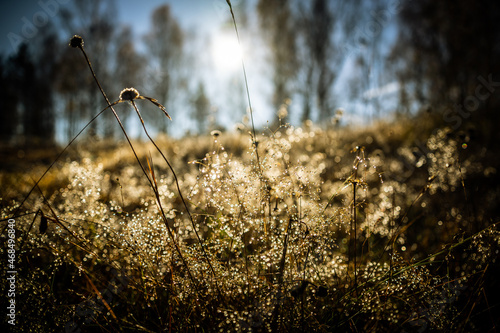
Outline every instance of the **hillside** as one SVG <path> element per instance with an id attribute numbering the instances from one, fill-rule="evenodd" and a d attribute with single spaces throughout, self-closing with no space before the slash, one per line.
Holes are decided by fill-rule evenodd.
<path id="1" fill-rule="evenodd" d="M 127 144 L 82 141 L 69 147 L 28 197 L 34 182 L 45 171 L 58 149 L 18 154 L 5 164 L 19 166 L 2 171 L 2 228 L 15 229 L 16 253 L 16 307 L 19 331 L 99 330 L 104 331 L 349 331 L 493 331 L 498 323 L 498 252 L 500 244 L 498 198 L 499 188 L 497 151 L 487 146 L 487 137 L 477 134 L 478 125 L 454 132 L 447 127 L 433 128 L 434 120 L 423 114 L 413 119 L 389 123 L 379 123 L 362 129 L 342 128 L 323 130 L 312 125 L 260 131 L 256 151 L 246 130 L 236 133 L 219 133 L 176 140 L 164 136 L 154 140 L 176 175 L 151 142 L 132 142 L 144 172 Z M 3 231 L 1 261 L 7 261 L 8 238 Z M 26 198 L 21 210 L 16 208 Z"/>

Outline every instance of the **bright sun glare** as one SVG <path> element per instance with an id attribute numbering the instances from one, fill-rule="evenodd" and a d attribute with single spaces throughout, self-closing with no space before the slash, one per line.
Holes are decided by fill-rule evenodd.
<path id="1" fill-rule="evenodd" d="M 235 36 L 217 36 L 214 40 L 212 47 L 212 54 L 214 58 L 214 62 L 218 69 L 229 71 L 233 71 L 239 68 L 241 64 L 242 54 L 241 48 Z"/>

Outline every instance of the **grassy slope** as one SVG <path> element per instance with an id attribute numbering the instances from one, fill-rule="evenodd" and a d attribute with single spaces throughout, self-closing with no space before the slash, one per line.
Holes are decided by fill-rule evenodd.
<path id="1" fill-rule="evenodd" d="M 449 331 L 477 331 L 498 325 L 498 285 L 494 278 L 498 271 L 497 258 L 500 238 L 494 223 L 498 221 L 498 157 L 487 130 L 470 127 L 459 131 L 435 130 L 431 116 L 391 124 L 381 123 L 362 129 L 283 128 L 277 132 L 264 131 L 258 146 L 262 173 L 258 171 L 247 133 L 177 139 L 159 138 L 157 143 L 172 162 L 217 276 L 212 276 L 182 206 L 171 174 L 151 144 L 135 143 L 143 163 L 151 154 L 162 204 L 187 264 L 182 262 L 158 214 L 154 195 L 127 146 L 99 144 L 75 146 L 46 176 L 40 186 L 49 203 L 35 190 L 16 219 L 18 240 L 27 239 L 18 253 L 18 328 L 46 331 L 103 329 L 113 331 L 208 330 L 349 331 Z M 42 174 L 53 152 L 29 151 L 21 160 L 10 151 L 6 167 L 2 174 L 2 217 L 6 219 L 30 188 L 32 180 Z M 48 219 L 48 231 L 42 234 L 38 228 L 41 218 L 32 219 L 39 208 Z M 353 211 L 356 210 L 356 243 L 353 237 Z M 353 196 L 353 182 L 357 185 L 356 201 Z"/>

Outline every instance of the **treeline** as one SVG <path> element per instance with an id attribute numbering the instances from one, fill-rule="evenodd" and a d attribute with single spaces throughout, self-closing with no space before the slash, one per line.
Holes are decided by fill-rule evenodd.
<path id="1" fill-rule="evenodd" d="M 443 124 L 457 131 L 466 121 L 470 125 L 488 126 L 499 119 L 497 109 L 500 105 L 500 27 L 497 23 L 500 18 L 500 2 L 492 0 L 475 1 L 471 0 L 418 1 L 402 0 L 366 1 L 360 0 L 342 1 L 314 0 L 306 3 L 292 0 L 280 0 L 270 1 L 260 0 L 257 7 L 261 31 L 265 31 L 264 39 L 271 51 L 272 79 L 274 89 L 273 102 L 277 110 L 289 96 L 295 96 L 294 100 L 300 101 L 300 117 L 302 121 L 311 119 L 323 124 L 333 116 L 340 97 L 348 96 L 349 100 L 360 102 L 367 112 L 364 116 L 385 114 L 389 111 L 399 114 L 425 113 L 437 126 Z M 397 103 L 391 104 L 389 96 L 392 91 Z"/>
<path id="2" fill-rule="evenodd" d="M 392 109 L 402 114 L 431 109 L 437 117 L 457 128 L 473 114 L 482 114 L 499 119 L 488 111 L 498 107 L 500 35 L 500 7 L 496 1 L 448 0 L 441 1 L 367 0 L 334 1 L 316 0 L 305 2 L 297 0 L 259 0 L 254 9 L 244 0 L 234 0 L 233 4 L 240 29 L 247 42 L 258 40 L 265 45 L 266 74 L 271 84 L 268 100 L 276 114 L 273 118 L 280 122 L 312 120 L 324 124 L 334 117 L 342 99 L 358 100 L 375 115 Z M 118 22 L 114 2 L 94 0 L 71 3 L 71 7 L 61 8 L 57 18 L 38 30 L 36 37 L 20 45 L 12 55 L 0 57 L 0 89 L 3 95 L 0 101 L 0 141 L 9 143 L 54 141 L 56 132 L 59 138 L 68 139 L 105 106 L 80 54 L 67 46 L 69 38 L 75 33 L 84 36 L 86 49 L 102 84 L 111 99 L 115 99 L 123 88 L 132 86 L 162 101 L 168 109 L 181 106 L 194 132 L 204 132 L 218 123 L 212 114 L 214 103 L 206 88 L 208 83 L 197 72 L 197 57 L 208 52 L 206 43 L 195 43 L 196 35 L 183 29 L 167 4 L 157 8 L 151 15 L 149 32 L 144 36 L 134 36 L 131 28 Z M 115 138 L 119 131 L 110 113 L 105 113 L 98 122 L 92 123 L 86 135 Z M 155 130 L 168 133 L 170 124 L 160 113 L 152 111 L 142 114 Z M 397 105 L 387 106 L 383 87 L 396 87 Z M 132 114 L 128 108 L 121 108 L 120 115 L 127 125 Z M 339 90 L 339 80 L 343 81 Z"/>
<path id="3" fill-rule="evenodd" d="M 41 141 L 46 142 L 54 141 L 56 130 L 61 131 L 63 137 L 70 138 L 82 124 L 87 122 L 105 106 L 85 63 L 79 53 L 68 47 L 69 38 L 74 34 L 81 34 L 88 42 L 85 47 L 92 58 L 92 62 L 101 82 L 111 99 L 116 98 L 122 88 L 133 86 L 140 89 L 148 85 L 148 89 L 153 89 L 152 94 L 168 105 L 174 102 L 175 91 L 183 79 L 181 69 L 182 54 L 186 36 L 173 16 L 168 6 L 162 6 L 156 9 L 151 17 L 151 30 L 147 36 L 141 36 L 147 49 L 144 53 L 139 52 L 130 27 L 119 24 L 116 20 L 117 14 L 112 2 L 100 1 L 74 2 L 74 7 L 61 8 L 57 19 L 40 28 L 36 36 L 27 42 L 21 43 L 14 54 L 0 59 L 0 89 L 5 92 L 1 102 L 1 140 L 5 142 L 16 140 L 27 142 Z M 88 135 L 113 138 L 117 131 L 109 114 L 105 112 L 99 121 L 91 124 Z M 160 130 L 165 130 L 166 122 L 155 121 Z M 128 117 L 127 110 L 123 110 L 122 118 L 126 123 Z"/>

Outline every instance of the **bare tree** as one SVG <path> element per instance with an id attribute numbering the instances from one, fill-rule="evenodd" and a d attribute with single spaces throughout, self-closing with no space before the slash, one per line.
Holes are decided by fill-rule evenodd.
<path id="1" fill-rule="evenodd" d="M 374 92 L 382 86 L 393 82 L 394 78 L 386 73 L 384 69 L 385 60 L 384 55 L 385 48 L 389 45 L 384 42 L 384 36 L 390 25 L 390 21 L 394 14 L 389 10 L 387 2 L 380 0 L 363 0 L 359 4 L 355 12 L 358 13 L 357 19 L 353 28 L 346 30 L 347 34 L 352 31 L 356 31 L 358 36 L 353 39 L 346 39 L 351 43 L 358 43 L 355 47 L 351 44 L 351 49 L 349 55 L 354 62 L 354 68 L 351 75 L 347 78 L 348 90 L 348 95 L 351 100 L 360 100 L 364 105 L 366 116 L 371 111 L 371 115 L 377 117 L 381 109 L 381 96 Z M 366 94 L 371 91 L 374 94 Z M 349 18 L 354 21 L 354 17 Z"/>
<path id="2" fill-rule="evenodd" d="M 260 20 L 261 31 L 271 50 L 272 58 L 274 93 L 273 105 L 277 108 L 289 98 L 297 94 L 301 97 L 303 109 L 301 117 L 303 121 L 313 118 L 313 113 L 317 113 L 317 119 L 323 121 L 332 116 L 332 112 L 336 108 L 333 87 L 346 60 L 350 55 L 346 50 L 346 45 L 350 44 L 356 27 L 366 15 L 361 15 L 360 5 L 363 0 L 341 1 L 315 0 L 308 2 L 303 2 L 291 0 L 260 0 L 257 7 Z"/>
<path id="3" fill-rule="evenodd" d="M 20 116 L 22 127 L 22 135 L 26 144 L 49 144 L 53 143 L 55 128 L 54 123 L 53 102 L 50 89 L 51 83 L 51 68 L 54 61 L 44 64 L 44 67 L 38 66 L 28 45 L 22 43 L 17 53 L 9 58 L 8 65 L 8 75 L 13 94 L 12 98 L 9 102 L 9 106 L 14 108 L 11 112 Z M 51 59 L 44 59 L 48 61 Z"/>
<path id="4" fill-rule="evenodd" d="M 335 108 L 334 102 L 333 87 L 346 60 L 352 54 L 346 53 L 346 46 L 351 44 L 356 26 L 363 22 L 364 17 L 360 5 L 362 0 L 343 1 L 314 0 L 306 4 L 300 2 L 297 23 L 297 28 L 300 33 L 300 53 L 301 73 L 298 85 L 303 102 L 303 109 L 302 120 L 312 119 L 312 111 L 317 110 L 318 120 L 323 121 L 332 116 L 332 112 Z"/>
<path id="5" fill-rule="evenodd" d="M 194 120 L 195 118 L 198 128 L 198 132 L 201 133 L 207 132 L 207 122 L 209 117 L 210 111 L 210 101 L 205 93 L 205 89 L 204 84 L 200 82 L 197 89 L 196 93 L 192 101 Z"/>
<path id="6" fill-rule="evenodd" d="M 76 134 L 79 122 L 84 119 L 85 109 L 88 105 L 88 96 L 84 93 L 79 93 L 79 91 L 87 91 L 87 89 L 82 89 L 85 85 L 89 84 L 88 77 L 79 73 L 85 73 L 87 69 L 85 62 L 81 61 L 81 55 L 77 53 L 71 48 L 61 45 L 61 54 L 56 65 L 56 70 L 57 74 L 55 79 L 55 83 L 53 87 L 53 92 L 56 98 L 60 99 L 63 105 L 62 110 L 58 113 L 64 120 L 66 138 L 69 140 Z"/>
<path id="7" fill-rule="evenodd" d="M 175 18 L 174 18 L 168 5 L 162 5 L 153 12 L 151 20 L 151 30 L 148 34 L 145 39 L 148 50 L 150 65 L 154 71 L 155 76 L 153 81 L 154 85 L 152 95 L 170 110 L 175 103 L 175 98 L 178 92 L 178 88 L 182 85 L 182 61 L 184 40 L 183 31 Z M 167 132 L 167 123 L 163 116 L 162 120 L 157 122 L 159 131 Z"/>
<path id="8" fill-rule="evenodd" d="M 114 96 L 118 96 L 119 91 L 127 87 L 136 87 L 140 92 L 144 92 L 144 81 L 148 79 L 143 76 L 146 70 L 145 57 L 139 54 L 133 41 L 133 36 L 130 27 L 123 27 L 117 34 L 115 41 L 115 47 L 114 62 L 115 66 L 114 75 L 115 86 L 113 88 Z M 124 107 L 121 113 L 121 118 L 124 123 L 126 123 L 131 113 L 131 109 L 127 107 Z"/>
<path id="9" fill-rule="evenodd" d="M 304 120 L 310 119 L 311 105 L 311 100 L 315 100 L 319 113 L 319 119 L 324 120 L 329 116 L 331 107 L 329 101 L 332 85 L 337 74 L 331 69 L 332 53 L 332 33 L 335 22 L 335 18 L 331 8 L 326 0 L 314 0 L 309 8 L 303 9 L 304 13 L 301 20 L 300 30 L 303 35 L 303 43 L 307 54 L 307 58 L 303 57 L 302 59 L 306 68 L 306 80 L 305 91 L 303 91 L 304 101 L 304 112 L 302 118 Z"/>
<path id="10" fill-rule="evenodd" d="M 111 91 L 115 84 L 112 62 L 112 55 L 114 40 L 116 33 L 116 9 L 113 1 L 91 0 L 74 2 L 68 7 L 61 8 L 61 25 L 68 35 L 79 34 L 84 38 L 86 51 L 91 55 L 92 64 L 105 91 Z M 106 105 L 96 85 L 92 81 L 92 77 L 84 70 L 73 74 L 66 82 L 72 78 L 83 83 L 76 86 L 74 93 L 80 95 L 77 102 L 78 120 L 87 121 Z M 88 132 L 90 136 L 96 136 L 100 132 L 104 135 L 112 135 L 112 129 L 115 125 L 115 120 L 110 112 L 105 112 L 99 121 L 91 124 Z M 78 63 L 82 63 L 82 59 L 77 57 L 72 64 L 80 68 Z M 75 100 L 68 99 L 67 103 L 75 103 Z M 67 108 L 75 108 L 74 104 L 69 104 Z"/>
<path id="11" fill-rule="evenodd" d="M 295 24 L 295 19 L 291 7 L 291 1 L 287 0 L 259 0 L 257 7 L 261 29 L 265 40 L 271 51 L 271 61 L 273 72 L 273 80 L 274 90 L 272 104 L 277 111 L 283 103 L 293 95 L 293 86 L 298 67 L 297 50 L 297 32 Z"/>

